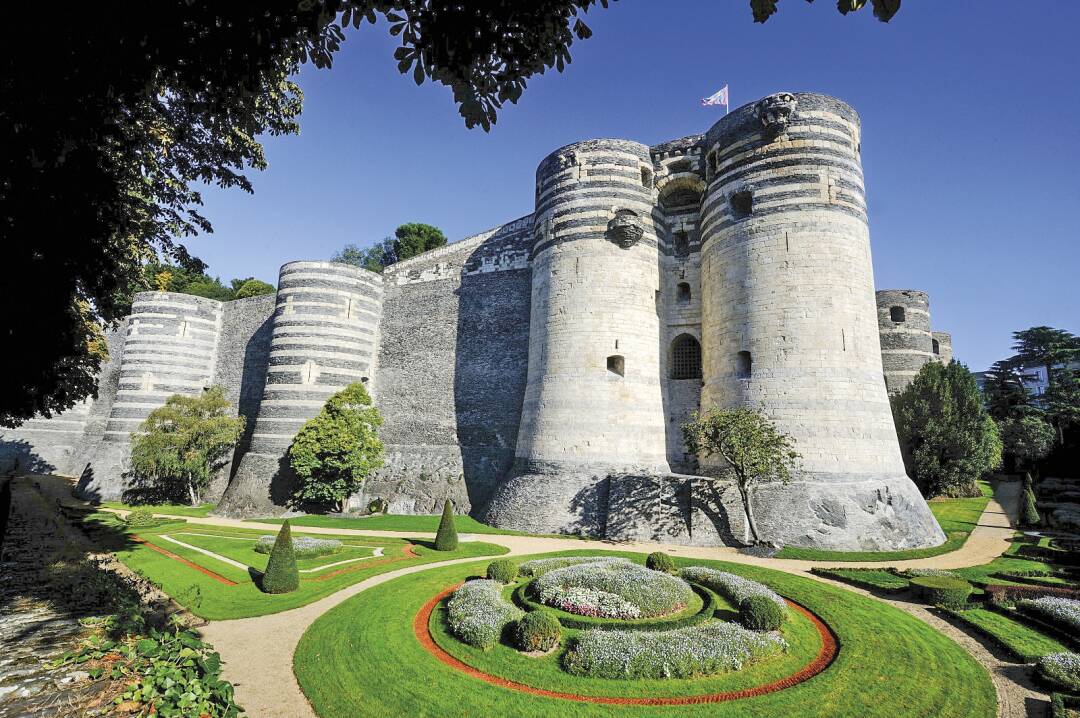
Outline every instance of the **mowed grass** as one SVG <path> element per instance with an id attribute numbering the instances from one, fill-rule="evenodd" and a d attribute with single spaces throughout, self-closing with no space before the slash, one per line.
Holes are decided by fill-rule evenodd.
<path id="1" fill-rule="evenodd" d="M 297 517 L 289 519 L 291 525 L 325 528 L 433 533 L 437 531 L 441 515 L 406 515 L 376 514 L 376 515 L 356 517 L 335 517 L 314 515 Z M 455 527 L 459 533 L 515 535 L 530 535 L 523 532 L 497 528 L 482 523 L 467 515 L 454 515 Z M 264 518 L 255 518 L 248 521 L 271 524 L 280 524 L 284 519 Z"/>
<path id="2" fill-rule="evenodd" d="M 718 704 L 665 707 L 602 705 L 541 697 L 501 688 L 464 676 L 427 653 L 414 637 L 411 623 L 422 605 L 441 590 L 483 570 L 485 562 L 438 568 L 395 579 L 358 594 L 320 617 L 305 633 L 294 656 L 294 671 L 302 688 L 321 718 L 364 716 L 512 716 L 524 718 L 615 716 L 717 716 L 730 718 L 815 717 L 857 716 L 866 717 L 931 716 L 938 718 L 966 718 L 996 715 L 996 694 L 986 670 L 961 647 L 917 619 L 880 602 L 809 579 L 761 568 L 712 561 L 675 559 L 681 565 L 708 565 L 761 581 L 810 608 L 830 624 L 842 645 L 836 661 L 823 673 L 797 686 L 772 694 Z M 598 551 L 572 551 L 560 555 L 591 555 Z M 621 553 L 641 561 L 644 555 Z"/>
<path id="3" fill-rule="evenodd" d="M 957 619 L 972 626 L 977 630 L 992 636 L 1025 662 L 1033 662 L 1040 657 L 1049 653 L 1068 651 L 1070 649 L 1058 641 L 1020 622 L 998 612 L 983 608 L 975 608 L 961 611 L 949 612 Z"/>
<path id="4" fill-rule="evenodd" d="M 170 515 L 202 518 L 206 517 L 216 508 L 216 504 L 207 504 L 196 506 L 173 504 L 157 504 L 135 505 L 112 501 L 100 503 L 101 507 L 120 510 L 150 509 L 157 514 L 166 514 Z"/>
<path id="5" fill-rule="evenodd" d="M 230 586 L 184 563 L 130 540 L 113 550 L 119 560 L 154 583 L 194 614 L 210 620 L 224 620 L 271 614 L 305 605 L 369 577 L 408 566 L 460 558 L 502 555 L 505 547 L 479 542 L 462 542 L 457 550 L 448 552 L 435 551 L 430 542 L 406 539 L 319 535 L 318 538 L 337 538 L 346 543 L 366 546 L 345 549 L 354 552 L 298 561 L 298 567 L 303 569 L 372 553 L 374 547 L 383 547 L 384 555 L 313 573 L 301 573 L 300 587 L 292 593 L 274 595 L 264 593 L 258 588 L 259 570 L 265 566 L 266 556 L 255 552 L 242 541 L 232 541 L 226 537 L 257 538 L 266 531 L 234 529 L 205 530 L 186 524 L 174 524 L 154 530 L 129 532 L 154 545 L 236 583 Z M 252 568 L 242 569 L 163 538 L 174 534 L 182 542 L 219 553 Z M 112 531 L 127 531 L 114 516 L 98 514 L 94 519 L 98 524 L 113 522 Z M 409 557 L 405 552 L 410 542 L 418 558 Z M 215 534 L 191 537 L 188 533 Z"/>
<path id="6" fill-rule="evenodd" d="M 975 528 L 994 491 L 988 482 L 978 481 L 982 495 L 978 497 L 954 499 L 942 498 L 928 501 L 929 506 L 947 538 L 940 546 L 917 549 L 894 551 L 834 551 L 792 547 L 785 547 L 777 554 L 778 558 L 820 561 L 892 561 L 932 557 L 957 550 L 963 546 L 971 532 Z"/>
<path id="7" fill-rule="evenodd" d="M 205 549 L 263 571 L 269 557 L 267 553 L 261 553 L 254 550 L 260 535 L 242 536 L 225 533 L 203 531 L 204 527 L 196 526 L 169 532 L 170 536 L 186 544 Z M 344 544 L 338 552 L 316 557 L 298 558 L 297 565 L 301 571 L 358 559 L 367 560 L 374 555 L 376 545 L 366 543 L 353 537 L 338 539 Z"/>

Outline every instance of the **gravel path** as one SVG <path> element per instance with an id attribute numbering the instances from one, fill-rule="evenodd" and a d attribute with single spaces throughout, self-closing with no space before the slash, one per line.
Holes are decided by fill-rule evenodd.
<path id="1" fill-rule="evenodd" d="M 260 617 L 210 623 L 201 631 L 226 662 L 224 677 L 235 684 L 237 699 L 251 715 L 263 718 L 304 718 L 315 717 L 292 672 L 292 657 L 302 634 L 318 617 L 341 602 L 369 588 L 411 573 L 479 559 L 470 558 L 408 567 L 369 578 L 321 600 L 293 610 Z M 730 547 L 691 547 L 652 543 L 583 542 L 573 539 L 485 534 L 472 534 L 461 539 L 494 542 L 509 548 L 511 556 L 593 547 L 643 551 L 662 550 L 682 557 L 716 559 L 759 566 L 800 574 L 875 598 L 912 614 L 959 643 L 988 669 L 998 693 L 1000 718 L 1042 717 L 1049 697 L 1032 684 L 1028 667 L 1002 660 L 985 643 L 939 617 L 923 605 L 877 597 L 855 587 L 808 574 L 812 567 L 839 563 L 765 558 L 745 555 Z M 1010 546 L 1013 530 L 1009 517 L 1016 514 L 1021 489 L 1018 481 L 998 484 L 995 499 L 991 500 L 973 532 L 960 550 L 932 558 L 887 562 L 842 562 L 848 567 L 957 568 L 985 564 L 1000 556 Z M 303 532 L 348 535 L 407 537 L 431 536 L 418 533 L 299 527 Z M 186 518 L 190 524 L 277 529 L 278 525 L 219 518 Z"/>

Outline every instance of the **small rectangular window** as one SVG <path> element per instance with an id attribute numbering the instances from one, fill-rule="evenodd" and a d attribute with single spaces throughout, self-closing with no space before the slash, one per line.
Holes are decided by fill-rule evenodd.
<path id="1" fill-rule="evenodd" d="M 612 355 L 607 357 L 607 367 L 608 371 L 621 377 L 625 376 L 625 358 L 621 355 Z"/>
<path id="2" fill-rule="evenodd" d="M 752 373 L 752 359 L 750 351 L 739 351 L 736 357 L 736 373 L 739 378 L 750 378 Z"/>
<path id="3" fill-rule="evenodd" d="M 898 306 L 894 306 L 890 308 L 890 315 L 891 321 L 899 323 L 904 322 L 906 315 L 904 307 Z"/>
<path id="4" fill-rule="evenodd" d="M 753 202 L 752 191 L 744 190 L 731 194 L 729 201 L 732 216 L 736 219 L 742 219 L 750 216 L 753 212 Z"/>

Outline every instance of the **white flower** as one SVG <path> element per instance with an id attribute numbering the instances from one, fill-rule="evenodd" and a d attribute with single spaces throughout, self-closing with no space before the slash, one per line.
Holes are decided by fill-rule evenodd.
<path id="1" fill-rule="evenodd" d="M 485 579 L 468 581 L 453 593 L 448 603 L 448 620 L 452 633 L 464 642 L 486 650 L 497 643 L 506 625 L 521 618 L 525 613 L 502 598 L 502 584 L 496 581 Z"/>
<path id="2" fill-rule="evenodd" d="M 1058 597 L 1042 597 L 1031 600 L 1022 600 L 1017 603 L 1018 608 L 1023 611 L 1062 625 L 1074 631 L 1080 636 L 1080 600 L 1069 599 Z"/>
<path id="3" fill-rule="evenodd" d="M 542 603 L 582 615 L 616 618 L 632 618 L 658 616 L 680 610 L 688 604 L 692 597 L 692 588 L 684 580 L 626 561 L 608 561 L 577 564 L 549 570 L 534 581 L 533 588 Z"/>
<path id="4" fill-rule="evenodd" d="M 765 585 L 733 574 L 699 566 L 691 566 L 683 569 L 679 574 L 683 579 L 703 585 L 721 594 L 737 607 L 741 605 L 742 601 L 751 596 L 764 596 L 778 604 L 786 613 L 787 605 L 785 600 Z"/>

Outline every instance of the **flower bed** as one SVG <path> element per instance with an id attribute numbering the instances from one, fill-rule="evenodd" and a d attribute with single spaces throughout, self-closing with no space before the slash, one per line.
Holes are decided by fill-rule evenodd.
<path id="1" fill-rule="evenodd" d="M 566 628 L 584 630 L 593 628 L 607 630 L 669 629 L 698 624 L 710 619 L 721 607 L 721 599 L 713 592 L 701 586 L 691 586 L 695 596 L 683 611 L 659 617 L 624 620 L 584 616 L 555 609 L 540 602 L 530 595 L 531 584 L 522 584 L 513 592 L 513 602 L 527 612 L 534 612 L 538 610 L 549 610 L 555 613 L 561 625 Z"/>
<path id="2" fill-rule="evenodd" d="M 342 550 L 343 545 L 341 541 L 333 539 L 320 539 L 307 536 L 295 536 L 292 540 L 294 554 L 297 559 L 313 558 L 336 553 Z M 277 537 L 270 535 L 264 535 L 259 538 L 254 549 L 257 553 L 270 554 Z"/>
<path id="3" fill-rule="evenodd" d="M 701 584 L 719 593 L 735 605 L 740 606 L 743 600 L 751 596 L 764 596 L 775 602 L 782 608 L 786 616 L 787 606 L 786 601 L 780 596 L 763 584 L 729 573 L 698 566 L 692 566 L 683 569 L 679 575 L 685 580 Z"/>
<path id="4" fill-rule="evenodd" d="M 571 566 L 589 563 L 630 563 L 629 559 L 623 557 L 603 556 L 580 556 L 576 557 L 558 557 L 528 561 L 520 565 L 519 570 L 520 575 L 537 578 L 550 571 Z"/>
<path id="5" fill-rule="evenodd" d="M 1010 604 L 1026 599 L 1037 599 L 1043 597 L 1057 597 L 1076 600 L 1080 600 L 1080 590 L 1062 587 L 1022 585 L 989 584 L 984 587 L 992 602 L 999 605 Z"/>
<path id="6" fill-rule="evenodd" d="M 533 591 L 542 603 L 578 615 L 621 619 L 625 620 L 664 615 L 682 610 L 692 598 L 693 593 L 689 584 L 678 578 L 625 561 L 607 561 L 566 566 L 548 571 L 534 581 Z"/>
<path id="7" fill-rule="evenodd" d="M 1080 654 L 1069 652 L 1061 652 L 1044 655 L 1037 663 L 1037 673 L 1041 678 L 1055 687 L 1075 693 L 1080 692 Z"/>
<path id="8" fill-rule="evenodd" d="M 755 633 L 732 623 L 710 621 L 700 625 L 664 631 L 611 632 L 599 630 L 589 630 L 582 634 L 563 660 L 565 670 L 574 675 L 616 679 L 690 678 L 740 670 L 751 663 L 783 652 L 788 645 L 779 635 Z"/>
<path id="9" fill-rule="evenodd" d="M 447 605 L 447 620 L 454 635 L 467 644 L 486 650 L 495 645 L 499 640 L 507 624 L 519 620 L 525 613 L 502 598 L 502 584 L 494 580 L 482 579 L 467 582 L 452 594 Z"/>
<path id="10" fill-rule="evenodd" d="M 1068 634 L 1074 636 L 1080 635 L 1080 601 L 1071 599 L 1056 597 L 1043 597 L 1032 600 L 1022 600 L 1017 603 L 1017 609 L 1024 613 L 1046 621 L 1063 630 Z"/>

